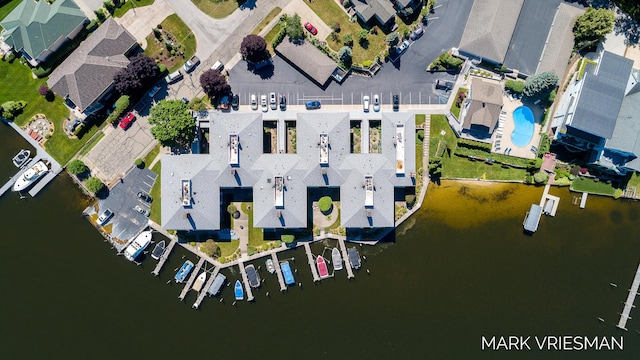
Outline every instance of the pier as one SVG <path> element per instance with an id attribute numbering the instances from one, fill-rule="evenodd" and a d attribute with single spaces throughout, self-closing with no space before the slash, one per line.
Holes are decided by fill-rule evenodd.
<path id="1" fill-rule="evenodd" d="M 179 299 L 182 301 L 185 297 L 187 293 L 191 288 L 193 283 L 197 277 L 200 270 L 205 261 L 205 259 L 204 258 L 200 258 L 198 262 L 192 271 L 192 272 L 180 295 L 179 294 Z"/>
<path id="2" fill-rule="evenodd" d="M 213 283 L 217 274 L 219 273 L 220 269 L 219 267 L 215 267 L 209 278 L 199 293 L 199 294 L 194 304 L 193 303 L 193 308 L 198 309 L 201 303 L 205 296 L 208 292 L 208 290 Z"/>
<path id="3" fill-rule="evenodd" d="M 152 272 L 155 276 L 158 276 L 164 264 L 168 258 L 173 248 L 176 244 L 178 239 L 174 238 L 173 238 L 164 252 L 160 258 L 155 268 Z"/>
<path id="4" fill-rule="evenodd" d="M 280 291 L 284 291 L 288 289 L 287 288 L 281 270 L 279 261 L 275 252 L 272 252 L 271 255 L 280 286 Z"/>
<path id="5" fill-rule="evenodd" d="M 313 255 L 310 248 L 309 243 L 305 242 L 303 244 L 312 273 L 314 281 L 315 282 L 322 280 L 319 277 L 315 262 L 313 258 Z"/>
<path id="6" fill-rule="evenodd" d="M 354 276 L 353 272 L 346 248 L 344 237 L 339 236 L 341 237 L 338 237 L 338 242 L 341 250 L 343 261 L 344 259 L 345 264 L 344 266 L 346 269 L 348 279 L 354 278 Z"/>
<path id="7" fill-rule="evenodd" d="M 634 306 L 635 297 L 639 294 L 638 292 L 640 285 L 640 265 L 639 265 L 631 287 L 622 313 L 617 327 L 626 331 L 626 324 L 629 318 L 631 320 L 630 313 L 631 309 L 636 306 Z"/>
<path id="8" fill-rule="evenodd" d="M 243 261 L 239 261 L 238 264 L 242 277 L 246 294 L 247 296 L 247 301 L 253 301 L 254 297 L 252 293 L 252 289 L 249 283 L 247 275 L 245 269 Z"/>
<path id="9" fill-rule="evenodd" d="M 583 209 L 585 208 L 588 195 L 588 193 L 587 192 L 583 192 L 580 203 L 580 208 Z"/>

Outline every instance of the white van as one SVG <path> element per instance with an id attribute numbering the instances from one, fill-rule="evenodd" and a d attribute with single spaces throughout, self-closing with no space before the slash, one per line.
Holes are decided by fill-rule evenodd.
<path id="1" fill-rule="evenodd" d="M 214 63 L 214 65 L 210 68 L 213 70 L 215 70 L 221 72 L 223 70 L 224 66 L 221 62 L 220 60 L 219 60 Z"/>
<path id="2" fill-rule="evenodd" d="M 170 84 L 177 81 L 182 79 L 183 77 L 183 75 L 180 70 L 178 70 L 166 76 L 165 79 L 168 84 Z"/>

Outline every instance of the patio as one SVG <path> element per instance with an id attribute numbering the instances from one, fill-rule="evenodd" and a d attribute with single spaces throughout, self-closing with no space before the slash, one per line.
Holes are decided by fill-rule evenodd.
<path id="1" fill-rule="evenodd" d="M 541 124 L 544 114 L 541 107 L 532 103 L 511 97 L 503 95 L 504 103 L 502 108 L 501 119 L 499 121 L 498 130 L 494 131 L 492 138 L 493 147 L 492 152 L 504 154 L 508 150 L 507 155 L 523 158 L 532 159 L 536 157 L 536 153 L 532 152 L 532 146 L 537 147 L 540 141 Z M 514 144 L 511 139 L 511 135 L 515 129 L 515 125 L 513 117 L 513 111 L 521 106 L 528 106 L 532 111 L 535 118 L 533 136 L 527 145 L 520 147 Z M 497 144 L 500 145 L 498 150 Z"/>

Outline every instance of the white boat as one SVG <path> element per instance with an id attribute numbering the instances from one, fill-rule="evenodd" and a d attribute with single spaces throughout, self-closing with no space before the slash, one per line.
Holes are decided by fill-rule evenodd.
<path id="1" fill-rule="evenodd" d="M 38 161 L 35 165 L 24 172 L 16 181 L 13 186 L 13 191 L 22 191 L 28 188 L 39 179 L 46 174 L 49 170 L 47 166 L 43 161 Z"/>
<path id="2" fill-rule="evenodd" d="M 192 289 L 196 291 L 196 292 L 200 292 L 205 282 L 207 277 L 207 273 L 206 272 L 202 272 L 196 279 L 192 287 Z"/>
<path id="3" fill-rule="evenodd" d="M 158 243 L 155 246 L 152 252 L 152 258 L 156 260 L 159 260 L 160 258 L 164 253 L 166 246 L 166 244 L 164 240 L 163 240 Z"/>
<path id="4" fill-rule="evenodd" d="M 126 258 L 130 261 L 134 261 L 136 257 L 140 255 L 146 248 L 150 244 L 152 237 L 152 231 L 144 231 L 138 235 L 130 245 L 125 249 L 124 253 Z"/>
<path id="5" fill-rule="evenodd" d="M 332 250 L 332 259 L 334 270 L 341 270 L 343 269 L 343 265 L 342 258 L 340 252 L 335 246 Z"/>
<path id="6" fill-rule="evenodd" d="M 22 149 L 18 154 L 13 157 L 12 161 L 15 166 L 19 168 L 23 166 L 29 159 L 30 155 L 30 150 L 28 150 Z"/>

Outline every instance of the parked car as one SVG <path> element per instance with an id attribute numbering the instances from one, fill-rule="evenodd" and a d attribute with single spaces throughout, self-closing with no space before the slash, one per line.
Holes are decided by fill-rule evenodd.
<path id="1" fill-rule="evenodd" d="M 285 96 L 284 95 L 280 95 L 279 103 L 280 107 L 280 110 L 285 111 L 287 106 L 287 101 Z"/>
<path id="2" fill-rule="evenodd" d="M 162 86 L 156 85 L 148 92 L 148 96 L 151 98 L 152 98 L 158 93 Z"/>
<path id="3" fill-rule="evenodd" d="M 440 90 L 444 90 L 447 91 L 452 90 L 454 85 L 453 83 L 454 82 L 437 80 L 436 85 L 436 89 Z"/>
<path id="4" fill-rule="evenodd" d="M 213 70 L 217 70 L 215 71 L 221 72 L 223 70 L 224 66 L 221 62 L 220 60 L 219 60 L 215 62 L 211 68 Z"/>
<path id="5" fill-rule="evenodd" d="M 178 70 L 170 74 L 165 77 L 166 82 L 169 84 L 176 82 L 182 79 L 183 77 L 182 71 Z"/>
<path id="6" fill-rule="evenodd" d="M 410 39 L 414 41 L 420 38 L 424 33 L 424 31 L 422 27 L 419 27 L 410 35 Z"/>
<path id="7" fill-rule="evenodd" d="M 199 63 L 200 63 L 200 59 L 195 55 L 194 54 L 191 58 L 184 63 L 183 67 L 185 71 L 185 72 L 189 73 L 194 70 Z"/>
<path id="8" fill-rule="evenodd" d="M 257 99 L 255 94 L 251 94 L 250 101 L 251 109 L 253 110 L 257 110 L 258 108 Z"/>
<path id="9" fill-rule="evenodd" d="M 277 108 L 277 100 L 275 92 L 271 92 L 269 96 L 269 100 L 270 106 L 272 110 L 276 110 Z"/>
<path id="10" fill-rule="evenodd" d="M 376 112 L 380 111 L 380 102 L 379 95 L 375 94 L 373 97 L 373 108 L 374 112 Z"/>
<path id="11" fill-rule="evenodd" d="M 320 109 L 321 107 L 321 102 L 316 100 L 317 101 L 309 101 L 305 103 L 306 109 L 309 110 Z"/>
<path id="12" fill-rule="evenodd" d="M 363 98 L 363 109 L 366 113 L 367 112 L 369 111 L 370 103 L 370 97 L 367 95 L 366 94 Z"/>
<path id="13" fill-rule="evenodd" d="M 143 215 L 148 217 L 150 215 L 150 211 L 141 207 L 140 205 L 136 205 L 134 208 L 135 211 Z"/>
<path id="14" fill-rule="evenodd" d="M 410 44 L 409 41 L 406 40 L 402 42 L 396 49 L 397 54 L 401 54 L 408 48 Z"/>
<path id="15" fill-rule="evenodd" d="M 138 192 L 137 195 L 138 198 L 144 201 L 149 203 L 152 202 L 152 199 L 150 195 L 144 192 Z"/>
<path id="16" fill-rule="evenodd" d="M 97 224 L 101 226 L 102 226 L 114 215 L 112 211 L 109 209 L 105 209 L 99 216 L 97 220 Z"/>
<path id="17" fill-rule="evenodd" d="M 313 35 L 317 35 L 318 31 L 317 30 L 310 22 L 306 22 L 304 26 L 306 30 L 307 30 Z"/>
<path id="18" fill-rule="evenodd" d="M 268 110 L 267 96 L 263 94 L 262 96 L 261 94 L 260 106 L 261 104 L 261 109 L 263 112 L 267 112 Z"/>
<path id="19" fill-rule="evenodd" d="M 393 95 L 393 102 L 392 100 L 393 106 L 393 111 L 399 111 L 399 106 L 400 102 L 399 95 Z"/>
<path id="20" fill-rule="evenodd" d="M 125 117 L 121 119 L 119 126 L 124 130 L 126 130 L 130 127 L 131 123 L 135 120 L 135 115 L 131 112 L 129 112 Z"/>
<path id="21" fill-rule="evenodd" d="M 225 95 L 220 98 L 218 108 L 219 110 L 228 111 L 230 107 L 230 101 L 229 96 Z"/>
<path id="22" fill-rule="evenodd" d="M 234 110 L 238 110 L 239 106 L 239 96 L 236 94 L 235 93 L 232 97 L 231 102 L 231 106 Z"/>

